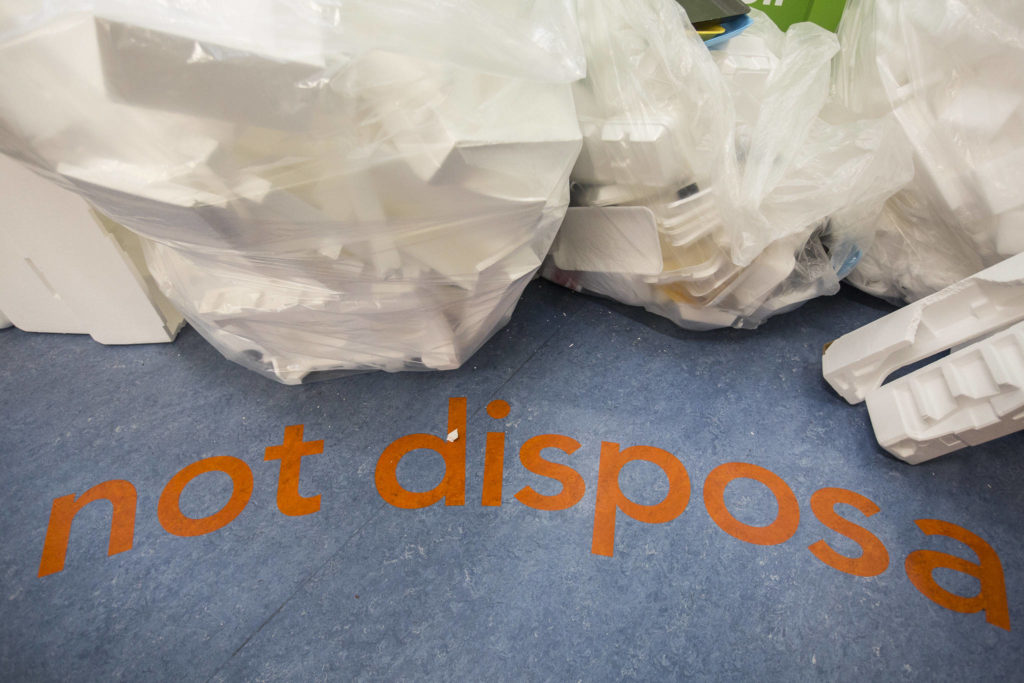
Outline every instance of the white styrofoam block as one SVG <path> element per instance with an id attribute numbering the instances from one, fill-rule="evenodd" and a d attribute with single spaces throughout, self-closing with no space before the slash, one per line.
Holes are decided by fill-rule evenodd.
<path id="1" fill-rule="evenodd" d="M 881 79 L 893 103 L 893 113 L 903 129 L 915 152 L 915 167 L 919 173 L 928 178 L 945 202 L 949 210 L 955 211 L 970 202 L 970 191 L 964 185 L 963 179 L 964 173 L 962 156 L 949 139 L 938 132 L 944 130 L 922 98 L 914 97 L 914 93 L 898 86 L 892 73 L 879 63 Z"/>
<path id="2" fill-rule="evenodd" d="M 758 112 L 767 95 L 767 88 L 771 75 L 777 71 L 780 61 L 762 37 L 744 33 L 731 39 L 725 48 L 710 51 L 717 65 L 734 94 L 734 103 L 739 110 L 742 120 L 756 121 Z"/>
<path id="3" fill-rule="evenodd" d="M 702 303 L 708 303 L 721 292 L 723 287 L 732 281 L 742 269 L 732 261 L 727 251 L 721 248 L 711 237 L 707 237 L 682 249 L 665 250 L 664 271 L 658 277 L 648 279 L 653 283 L 663 284 L 672 283 L 680 283 L 693 299 Z"/>
<path id="4" fill-rule="evenodd" d="M 180 207 L 191 207 L 199 205 L 222 206 L 226 203 L 223 195 L 202 190 L 197 190 L 181 184 L 174 174 L 174 169 L 158 164 L 146 165 L 128 164 L 112 159 L 97 159 L 86 167 L 67 163 L 57 163 L 56 172 L 73 182 L 79 181 L 158 202 Z M 212 141 L 206 156 L 216 148 L 216 143 Z"/>
<path id="5" fill-rule="evenodd" d="M 946 454 L 967 446 L 977 445 L 1024 429 L 1024 322 L 1011 327 L 871 392 L 865 399 L 878 443 L 892 454 L 911 464 L 917 464 Z"/>
<path id="6" fill-rule="evenodd" d="M 1011 256 L 1024 252 L 1024 208 L 1004 213 L 997 217 L 996 238 L 996 252 L 1002 256 Z"/>
<path id="7" fill-rule="evenodd" d="M 750 265 L 745 268 L 723 291 L 715 300 L 712 305 L 739 312 L 745 316 L 752 316 L 773 292 L 792 274 L 796 265 L 795 253 L 800 236 L 796 239 L 781 240 L 772 244 Z"/>
<path id="8" fill-rule="evenodd" d="M 502 202 L 495 199 L 491 211 L 478 217 L 427 226 L 420 230 L 406 232 L 395 236 L 395 244 L 400 253 L 410 256 L 455 283 L 470 288 L 475 285 L 478 274 L 500 261 L 534 239 L 537 219 L 544 206 L 542 202 Z"/>
<path id="9" fill-rule="evenodd" d="M 674 186 L 682 187 L 692 182 L 693 173 L 684 159 L 673 131 L 681 125 L 674 117 L 652 118 L 637 120 L 582 121 L 583 145 L 572 174 L 574 180 L 583 183 L 635 185 L 666 188 Z"/>
<path id="10" fill-rule="evenodd" d="M 1018 208 L 1024 205 L 1024 147 L 1010 151 L 997 158 L 978 165 L 976 172 L 979 185 L 992 213 L 998 215 Z"/>
<path id="11" fill-rule="evenodd" d="M 555 265 L 562 270 L 573 271 L 617 273 L 653 276 L 662 271 L 663 263 L 657 224 L 651 210 L 646 207 L 574 207 L 567 210 L 566 217 L 552 248 L 551 255 Z"/>
<path id="12" fill-rule="evenodd" d="M 45 32 L 29 39 L 7 42 L 0 51 L 0 62 L 3 66 L 4 89 L 0 96 L 0 114 L 7 125 L 35 139 L 44 141 L 52 139 L 76 126 L 83 112 L 77 101 L 83 92 L 102 92 L 103 80 L 96 43 L 95 29 L 89 17 L 73 16 L 56 23 Z M 75 84 L 74 89 L 55 88 L 41 101 L 38 97 L 39 83 L 52 81 L 53 74 L 60 74 Z"/>
<path id="13" fill-rule="evenodd" d="M 985 139 L 994 138 L 1020 108 L 1023 100 L 1018 91 L 1008 84 L 985 87 L 969 83 L 952 91 L 950 101 L 939 113 L 939 119 L 948 130 L 962 130 Z"/>
<path id="14" fill-rule="evenodd" d="M 300 18 L 285 5 L 274 0 L 226 0 L 194 6 L 178 3 L 139 3 L 128 0 L 99 0 L 95 9 L 96 39 L 107 93 L 112 100 L 144 108 L 284 130 L 302 130 L 310 124 L 329 81 L 323 75 L 325 65 L 324 26 L 316 21 Z"/>
<path id="15" fill-rule="evenodd" d="M 15 325 L 26 331 L 44 332 L 87 333 L 97 341 L 107 344 L 154 343 L 172 341 L 184 320 L 158 290 L 143 262 L 137 236 L 114 224 L 102 225 L 81 199 L 39 177 L 10 160 L 0 156 L 0 208 L 0 308 Z"/>
<path id="16" fill-rule="evenodd" d="M 135 0 L 94 0 L 96 16 L 149 30 L 166 32 L 188 38 L 201 47 L 206 45 L 259 55 L 270 61 L 303 63 L 322 66 L 324 55 L 324 32 L 327 22 L 304 16 L 279 0 L 218 0 L 214 2 L 160 2 L 140 3 Z M 198 52 L 195 61 L 204 56 Z"/>
<path id="17" fill-rule="evenodd" d="M 218 36 L 219 43 L 208 43 L 187 35 L 175 35 L 176 25 L 152 28 L 97 17 L 95 25 L 107 89 L 112 98 L 128 104 L 278 129 L 304 129 L 312 119 L 326 82 L 321 76 L 323 62 L 303 63 L 230 47 Z"/>
<path id="18" fill-rule="evenodd" d="M 881 385 L 885 378 L 895 370 L 969 341 L 983 337 L 1024 319 L 1024 254 L 1019 254 L 848 334 L 829 345 L 823 356 L 823 375 L 832 387 L 850 403 L 858 403 Z"/>
<path id="19" fill-rule="evenodd" d="M 373 51 L 351 62 L 344 78 L 332 86 L 346 97 L 363 102 L 381 127 L 381 136 L 420 179 L 435 185 L 460 185 L 486 195 L 521 199 L 525 197 L 545 198 L 549 188 L 568 172 L 566 159 L 575 159 L 579 152 L 580 132 L 570 89 L 561 85 L 508 78 L 492 74 L 457 71 L 449 66 L 391 52 Z"/>
<path id="20" fill-rule="evenodd" d="M 0 116 L 15 134 L 12 140 L 31 140 L 34 153 L 54 167 L 59 164 L 98 172 L 104 177 L 123 178 L 129 190 L 138 184 L 183 176 L 200 169 L 220 141 L 232 137 L 230 124 L 124 105 L 108 98 L 101 65 L 95 25 L 89 15 L 73 14 L 21 39 L 5 43 L 0 50 L 4 88 L 0 92 Z M 158 172 L 167 177 L 153 177 Z"/>
<path id="21" fill-rule="evenodd" d="M 711 235 L 725 228 L 720 214 L 712 196 L 712 191 L 708 189 L 668 203 L 654 206 L 662 233 L 674 247 L 685 247 L 704 237 Z"/>

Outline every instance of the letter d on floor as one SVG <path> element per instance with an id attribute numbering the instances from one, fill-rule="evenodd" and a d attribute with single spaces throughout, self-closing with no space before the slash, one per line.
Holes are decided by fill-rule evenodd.
<path id="1" fill-rule="evenodd" d="M 396 507 L 407 509 L 416 509 L 430 506 L 444 498 L 446 505 L 465 505 L 465 480 L 467 399 L 463 397 L 449 399 L 448 424 L 446 434 L 457 432 L 457 438 L 451 442 L 434 435 L 421 433 L 406 435 L 392 442 L 382 453 L 378 461 L 375 474 L 375 481 L 378 492 L 385 501 Z M 445 475 L 441 482 L 431 490 L 422 492 L 413 492 L 404 488 L 397 480 L 397 467 L 402 458 L 410 452 L 419 449 L 433 450 L 443 456 L 445 464 Z"/>

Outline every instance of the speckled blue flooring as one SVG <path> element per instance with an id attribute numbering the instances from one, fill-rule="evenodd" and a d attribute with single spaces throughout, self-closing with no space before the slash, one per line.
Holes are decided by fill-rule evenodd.
<path id="1" fill-rule="evenodd" d="M 1024 662 L 1023 435 L 1019 435 L 912 468 L 890 458 L 876 447 L 864 406 L 850 407 L 819 377 L 822 344 L 887 312 L 885 305 L 848 291 L 773 320 L 758 331 L 685 332 L 652 315 L 536 282 L 529 286 L 512 322 L 459 371 L 433 374 L 370 374 L 299 387 L 280 386 L 223 359 L 189 328 L 171 346 L 103 347 L 84 337 L 0 332 L 0 449 L 0 680 L 23 680 L 666 680 L 688 678 L 715 680 L 1019 680 Z M 592 553 L 602 442 L 667 449 L 684 465 L 690 486 L 687 508 L 671 522 L 654 524 L 617 512 L 612 557 Z M 386 502 L 374 483 L 378 459 L 392 441 L 412 432 L 444 436 L 451 397 L 467 400 L 465 504 L 403 509 Z M 1002 565 L 1011 630 L 986 622 L 986 613 L 955 612 L 924 596 L 908 578 L 904 561 L 913 550 L 932 549 L 979 562 L 974 553 L 955 539 L 921 532 L 917 519 L 941 519 L 968 530 L 991 546 Z M 727 534 L 708 513 L 703 496 L 708 473 L 728 462 L 754 463 L 778 475 L 799 501 L 799 526 L 784 543 L 763 546 Z M 181 468 L 213 455 L 237 457 L 253 474 L 252 498 L 233 521 L 210 533 L 188 537 L 165 532 L 157 510 L 162 490 Z M 113 480 L 129 481 L 138 494 L 132 549 L 107 556 L 113 506 L 103 500 L 87 505 L 75 516 L 63 570 L 38 577 L 53 500 Z M 856 576 L 826 565 L 807 548 L 821 539 L 842 556 L 858 557 L 860 545 L 821 523 L 810 507 L 812 493 L 831 486 L 855 491 L 878 505 L 870 518 L 846 505 L 836 511 L 883 542 L 889 560 L 877 577 Z M 571 456 L 547 449 L 544 458 L 571 466 L 586 482 L 583 498 L 565 510 L 534 510 L 516 497 L 527 485 L 543 497 L 560 494 L 560 483 L 527 470 L 518 458 L 521 444 L 541 434 L 563 434 L 581 445 Z M 282 443 L 285 426 L 303 424 L 305 441 L 324 440 L 323 453 L 302 457 L 299 496 L 321 498 L 316 512 L 287 516 L 277 509 L 279 461 L 264 462 L 264 448 Z M 740 524 L 762 526 L 774 521 L 780 504 L 763 484 L 739 478 L 725 489 L 724 504 Z M 229 476 L 211 472 L 192 479 L 180 496 L 180 513 L 193 519 L 215 515 L 234 494 Z M 621 469 L 622 494 L 640 504 L 658 505 L 670 488 L 659 466 L 638 460 Z M 430 491 L 446 474 L 441 456 L 420 450 L 399 461 L 396 479 L 410 491 Z M 506 433 L 502 505 L 481 506 L 487 430 Z M 933 576 L 945 588 L 968 598 L 979 592 L 979 582 L 961 572 L 939 568 Z M 494 398 L 509 402 L 510 415 L 497 421 L 484 410 Z"/>

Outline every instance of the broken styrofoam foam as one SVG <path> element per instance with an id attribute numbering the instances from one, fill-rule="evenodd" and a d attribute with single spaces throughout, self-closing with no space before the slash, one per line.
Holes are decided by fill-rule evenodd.
<path id="1" fill-rule="evenodd" d="M 822 370 L 827 381 L 851 404 L 865 399 L 879 445 L 907 463 L 916 464 L 1024 429 L 1024 321 L 1024 254 L 1019 254 L 840 338 L 825 349 Z M 950 355 L 882 386 L 881 382 L 894 370 L 954 348 Z"/>
<path id="2" fill-rule="evenodd" d="M 1004 261 L 842 337 L 828 347 L 823 356 L 823 375 L 832 387 L 850 403 L 860 403 L 895 370 L 969 341 L 977 339 L 1024 319 L 1024 253 Z"/>
<path id="3" fill-rule="evenodd" d="M 12 161 L 0 156 L 0 216 L 0 307 L 17 328 L 32 332 L 86 333 L 103 344 L 131 344 L 173 341 L 184 320 L 155 285 L 145 265 L 137 237 L 120 226 L 95 215 L 81 199 L 26 170 Z"/>
<path id="4" fill-rule="evenodd" d="M 890 453 L 911 464 L 918 464 L 968 446 L 977 445 L 1024 429 L 1024 323 L 1018 323 L 910 374 L 893 381 L 868 394 L 866 401 L 877 441 Z"/>

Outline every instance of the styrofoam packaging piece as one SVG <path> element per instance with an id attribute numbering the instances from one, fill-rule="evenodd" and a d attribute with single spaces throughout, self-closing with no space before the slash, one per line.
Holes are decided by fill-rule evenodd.
<path id="1" fill-rule="evenodd" d="M 396 241 L 396 248 L 402 253 L 425 265 L 454 283 L 471 289 L 475 287 L 478 275 L 533 240 L 537 217 L 543 210 L 544 202 L 503 203 L 495 200 L 493 210 L 482 219 L 468 219 L 449 225 L 444 224 L 402 234 Z"/>
<path id="2" fill-rule="evenodd" d="M 743 270 L 713 301 L 713 305 L 738 312 L 745 317 L 751 317 L 783 282 L 793 273 L 796 266 L 795 250 L 803 240 L 801 236 L 796 239 L 782 240 L 767 247 L 754 263 Z"/>
<path id="3" fill-rule="evenodd" d="M 770 49 L 762 36 L 742 34 L 730 39 L 727 50 L 718 50 L 713 53 L 720 70 L 738 89 L 744 91 L 748 96 L 748 102 L 756 102 L 764 98 L 769 74 L 778 67 L 779 59 Z"/>
<path id="4" fill-rule="evenodd" d="M 135 344 L 173 341 L 184 320 L 153 282 L 146 267 L 137 237 L 112 222 L 100 220 L 81 199 L 26 170 L 11 160 L 0 157 L 0 309 L 19 328 L 31 332 L 86 333 L 102 344 Z"/>
<path id="5" fill-rule="evenodd" d="M 674 116 L 668 115 L 658 119 L 593 122 L 581 121 L 584 137 L 584 144 L 573 171 L 573 179 L 582 183 L 635 185 L 658 187 L 688 184 L 687 178 L 693 178 L 693 172 L 678 151 L 679 143 L 673 132 L 681 125 Z"/>
<path id="6" fill-rule="evenodd" d="M 572 207 L 567 210 L 566 216 L 551 251 L 551 257 L 556 267 L 562 270 L 617 273 L 633 275 L 657 275 L 664 269 L 657 224 L 653 213 L 648 207 Z"/>
<path id="7" fill-rule="evenodd" d="M 995 332 L 1024 319 L 1024 254 L 1019 254 L 844 336 L 829 345 L 823 354 L 823 375 L 832 387 L 850 403 L 860 403 L 895 370 L 959 345 Z"/>
<path id="8" fill-rule="evenodd" d="M 173 33 L 174 26 L 156 28 L 97 17 L 97 34 L 106 85 L 112 98 L 128 104 L 273 128 L 300 128 L 312 121 L 319 92 L 318 88 L 300 87 L 304 81 L 315 82 L 324 68 L 323 56 L 307 57 L 307 61 L 295 61 L 276 55 L 273 44 L 267 44 L 268 51 L 262 54 Z M 310 31 L 310 46 L 314 47 L 317 34 Z M 259 8 L 253 7 L 250 16 L 258 15 Z M 264 0 L 264 5 L 277 6 Z"/>
<path id="9" fill-rule="evenodd" d="M 1021 188 L 1024 184 L 1024 146 L 1022 146 L 979 164 L 976 169 L 979 186 L 992 214 L 999 215 L 1024 207 L 1024 192 Z"/>
<path id="10" fill-rule="evenodd" d="M 0 313 L 0 329 L 5 329 L 13 326 L 13 323 L 6 316 L 1 310 Z"/>
<path id="11" fill-rule="evenodd" d="M 998 222 L 996 245 L 997 252 L 1002 256 L 1010 256 L 1020 253 L 1024 253 L 1024 209 L 1018 209 L 1001 215 Z"/>
<path id="12" fill-rule="evenodd" d="M 997 135 L 1024 103 L 1024 98 L 1021 93 L 968 82 L 955 91 L 943 93 L 949 100 L 947 104 L 941 107 L 938 118 L 946 126 L 967 131 L 974 136 L 991 139 Z"/>
<path id="13" fill-rule="evenodd" d="M 876 437 L 880 445 L 893 455 L 911 464 L 918 464 L 969 446 L 977 445 L 1024 429 L 1024 323 L 1019 323 L 869 393 L 866 402 Z"/>
<path id="14" fill-rule="evenodd" d="M 711 190 L 701 190 L 691 195 L 665 203 L 655 203 L 652 207 L 657 213 L 662 233 L 673 247 L 687 247 L 697 240 L 721 231 L 723 227 L 721 217 L 714 203 Z"/>
<path id="15" fill-rule="evenodd" d="M 375 51 L 350 63 L 346 77 L 331 85 L 334 90 L 346 94 L 382 113 L 380 121 L 383 136 L 395 149 L 397 156 L 410 166 L 417 177 L 434 185 L 462 185 L 482 195 L 519 199 L 525 196 L 546 197 L 550 185 L 565 173 L 560 160 L 568 149 L 578 154 L 580 133 L 570 90 L 557 83 L 545 84 L 456 69 L 447 64 L 428 62 L 405 55 Z M 533 173 L 520 176 L 479 172 L 483 169 L 490 171 L 531 166 Z M 447 97 L 439 97 L 440 91 L 449 93 Z M 468 109 L 474 112 L 472 117 L 465 116 Z"/>
<path id="16" fill-rule="evenodd" d="M 320 26 L 298 16 L 294 8 L 278 0 L 218 0 L 214 3 L 184 2 L 173 0 L 145 5 L 132 0 L 90 0 L 93 14 L 102 20 L 109 20 L 146 30 L 170 33 L 192 40 L 197 50 L 191 55 L 192 63 L 208 62 L 217 60 L 232 61 L 241 53 L 254 54 L 278 63 L 301 63 L 322 67 L 324 62 L 324 36 Z M 219 50 L 229 50 L 226 55 Z"/>
<path id="17" fill-rule="evenodd" d="M 54 170 L 58 165 L 81 170 L 81 180 L 129 192 L 144 188 L 162 198 L 172 194 L 179 205 L 194 190 L 182 182 L 190 176 L 211 175 L 204 166 L 222 141 L 231 137 L 230 124 L 173 113 L 140 109 L 107 99 L 94 21 L 88 14 L 72 13 L 55 18 L 53 25 L 28 37 L 0 44 L 0 72 L 4 85 L 0 100 L 0 118 L 12 134 L 3 140 L 7 150 Z M 192 203 L 204 201 L 211 193 L 201 191 Z M 40 85 L 62 82 L 62 87 Z M 102 157 L 95 154 L 97 148 L 105 151 Z"/>

